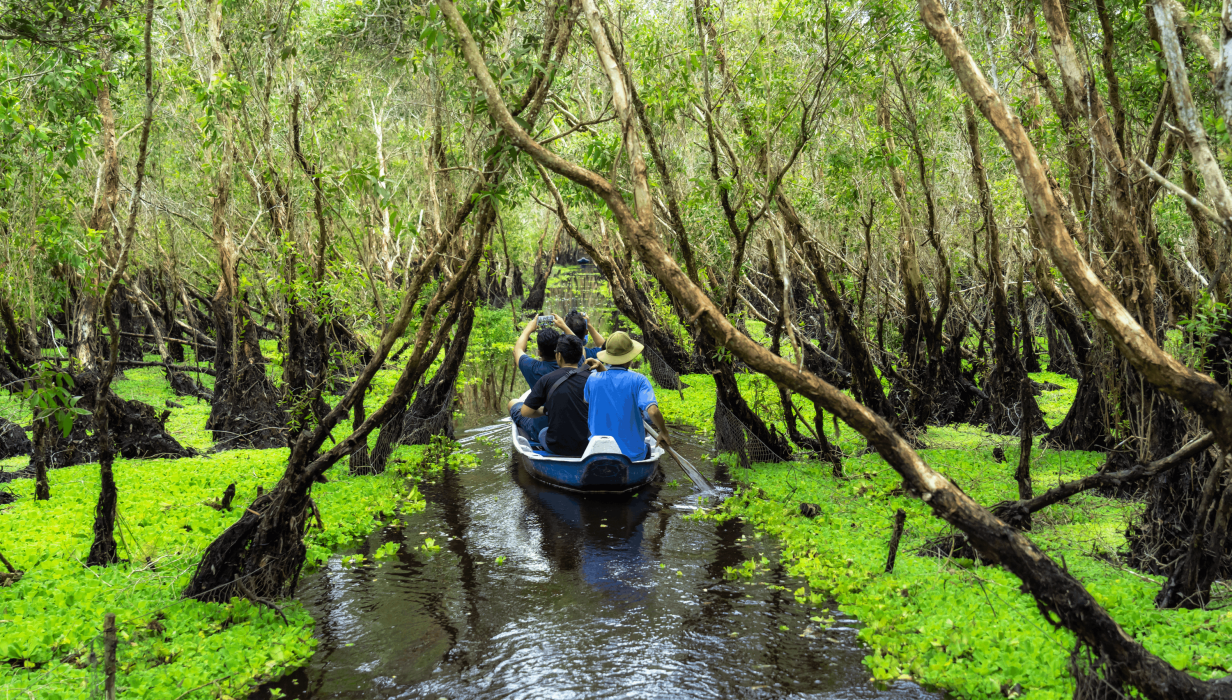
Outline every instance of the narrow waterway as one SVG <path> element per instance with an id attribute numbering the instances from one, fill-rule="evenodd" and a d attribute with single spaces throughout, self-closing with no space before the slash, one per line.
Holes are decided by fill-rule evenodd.
<path id="1" fill-rule="evenodd" d="M 537 483 L 511 463 L 507 422 L 458 428 L 461 442 L 481 457 L 479 467 L 445 473 L 433 483 L 421 485 L 429 506 L 376 533 L 358 550 L 368 555 L 385 542 L 401 543 L 395 559 L 345 567 L 338 556 L 303 583 L 299 596 L 317 620 L 319 647 L 308 665 L 258 693 L 256 697 L 325 698 L 897 698 L 939 698 L 910 682 L 874 687 L 861 660 L 865 652 L 856 638 L 857 623 L 834 610 L 798 604 L 792 593 L 804 583 L 785 574 L 772 543 L 735 519 L 722 524 L 685 517 L 698 506 L 688 481 L 675 465 L 665 462 L 666 482 L 621 500 L 585 498 Z M 709 476 L 715 471 L 702 444 L 680 435 L 681 450 Z M 725 580 L 723 569 L 764 557 L 768 560 L 752 579 Z M 429 536 L 443 547 L 431 556 L 417 549 Z"/>

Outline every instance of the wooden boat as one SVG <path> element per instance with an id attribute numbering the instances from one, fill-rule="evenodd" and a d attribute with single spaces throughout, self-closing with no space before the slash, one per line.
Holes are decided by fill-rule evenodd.
<path id="1" fill-rule="evenodd" d="M 614 438 L 607 436 L 592 436 L 585 452 L 581 457 L 564 457 L 546 453 L 515 423 L 511 423 L 514 459 L 531 476 L 537 480 L 566 490 L 597 494 L 624 494 L 640 489 L 654 479 L 664 450 L 647 436 L 647 444 L 652 448 L 648 459 L 632 461 L 621 452 Z"/>

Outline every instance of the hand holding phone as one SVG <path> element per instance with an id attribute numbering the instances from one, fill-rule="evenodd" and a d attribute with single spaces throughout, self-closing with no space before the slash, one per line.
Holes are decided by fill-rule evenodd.
<path id="1" fill-rule="evenodd" d="M 550 314 L 546 315 L 541 315 L 537 317 L 538 329 L 552 328 L 555 324 L 555 316 Z"/>

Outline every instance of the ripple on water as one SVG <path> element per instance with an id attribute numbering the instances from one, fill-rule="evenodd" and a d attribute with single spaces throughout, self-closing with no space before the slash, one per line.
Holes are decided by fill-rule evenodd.
<path id="1" fill-rule="evenodd" d="M 649 487 L 632 499 L 585 499 L 538 483 L 510 464 L 508 453 L 476 440 L 476 436 L 505 437 L 506 423 L 463 430 L 461 442 L 483 458 L 480 466 L 420 486 L 430 506 L 373 536 L 359 550 L 368 554 L 387 541 L 403 543 L 395 559 L 344 568 L 337 557 L 305 583 L 299 596 L 317 620 L 318 649 L 308 666 L 257 692 L 256 698 L 268 697 L 275 687 L 291 698 L 562 698 L 936 698 L 941 696 L 904 681 L 879 688 L 869 683 L 855 621 L 829 608 L 816 609 L 797 603 L 790 591 L 803 585 L 774 564 L 750 580 L 724 581 L 723 569 L 763 555 L 777 563 L 773 542 L 753 539 L 751 529 L 734 520 L 719 524 L 684 518 L 700 504 L 688 488 Z M 703 447 L 678 439 L 685 456 L 699 466 L 708 464 Z M 414 549 L 427 535 L 442 545 L 440 553 L 428 558 Z M 836 620 L 811 636 L 801 636 L 815 615 Z M 670 477 L 688 483 L 673 464 L 663 464 Z"/>

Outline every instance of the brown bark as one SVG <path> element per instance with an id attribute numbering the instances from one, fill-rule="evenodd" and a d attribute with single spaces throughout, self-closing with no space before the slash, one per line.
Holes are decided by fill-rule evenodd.
<path id="1" fill-rule="evenodd" d="M 857 429 L 904 478 L 907 491 L 920 495 L 936 513 L 972 536 L 975 546 L 987 554 L 996 554 L 1004 566 L 1023 580 L 1025 590 L 1033 594 L 1046 614 L 1055 615 L 1057 620 L 1126 671 L 1127 679 L 1152 698 L 1195 696 L 1205 691 L 1212 697 L 1232 697 L 1232 690 L 1204 683 L 1174 669 L 1127 636 L 1077 581 L 1067 574 L 1022 535 L 1002 523 L 925 464 L 886 421 L 807 372 L 802 371 L 736 331 L 701 290 L 691 283 L 655 234 L 646 167 L 632 126 L 634 121 L 623 79 L 601 28 L 601 20 L 592 0 L 581 0 L 599 58 L 612 89 L 613 103 L 621 120 L 632 173 L 634 207 L 627 206 L 619 190 L 601 176 L 580 167 L 543 148 L 511 117 L 462 17 L 450 0 L 438 2 L 454 35 L 459 39 L 462 53 L 484 93 L 494 119 L 515 145 L 547 168 L 586 187 L 604 200 L 621 226 L 621 232 L 660 281 L 676 295 L 708 333 L 757 370 L 815 400 Z M 944 23 L 943 45 L 958 43 L 938 5 L 924 5 L 927 25 Z M 1226 431 L 1232 437 L 1232 416 Z M 1048 235 L 1055 239 L 1056 230 L 1048 229 Z"/>
<path id="2" fill-rule="evenodd" d="M 1019 314 L 1019 335 L 1021 346 L 1021 355 L 1024 368 L 1028 373 L 1041 371 L 1038 355 L 1035 348 L 1035 342 L 1034 331 L 1030 322 L 1030 317 L 1024 292 L 1024 284 L 1023 279 L 1026 275 L 1025 265 L 1018 276 L 1016 287 L 1016 298 Z"/>
<path id="3" fill-rule="evenodd" d="M 87 566 L 106 566 L 118 561 L 114 531 L 118 500 L 118 491 L 114 480 L 113 465 L 116 450 L 110 421 L 112 417 L 110 384 L 115 375 L 121 337 L 111 309 L 113 296 L 124 274 L 135 233 L 145 175 L 149 138 L 153 117 L 154 95 L 152 84 L 153 68 L 151 46 L 151 34 L 155 0 L 147 0 L 145 8 L 144 50 L 145 66 L 144 86 L 146 100 L 132 195 L 125 231 L 114 261 L 114 269 L 101 298 L 103 314 L 110 333 L 109 358 L 100 378 L 94 388 L 93 428 L 99 444 L 100 492 L 96 505 L 93 529 L 94 537 L 86 562 Z"/>
<path id="4" fill-rule="evenodd" d="M 1041 5 L 1051 38 L 1054 55 L 1067 91 L 1073 96 L 1070 110 L 1087 118 L 1090 136 L 1107 167 L 1109 195 L 1104 213 L 1106 228 L 1119 250 L 1113 257 L 1113 262 L 1120 274 L 1117 292 L 1120 301 L 1153 339 L 1157 338 L 1153 305 L 1156 282 L 1156 274 L 1139 235 L 1133 189 L 1128 166 L 1113 130 L 1112 118 L 1106 112 L 1101 94 L 1082 66 L 1069 31 L 1068 22 L 1059 0 L 1042 0 Z"/>
<path id="5" fill-rule="evenodd" d="M 905 317 L 903 329 L 903 342 L 907 367 L 915 371 L 923 371 L 927 364 L 927 337 L 932 329 L 932 312 L 922 278 L 905 178 L 899 168 L 893 164 L 896 154 L 888 103 L 883 95 L 877 106 L 878 123 L 882 131 L 881 151 L 885 160 L 899 214 L 898 235 L 899 273 L 905 307 Z"/>
<path id="6" fill-rule="evenodd" d="M 1014 118 L 985 80 L 954 30 L 937 0 L 920 0 L 921 19 L 944 52 L 965 90 L 998 132 L 1015 161 L 1034 216 L 1055 263 L 1077 294 L 1128 360 L 1148 380 L 1195 411 L 1214 434 L 1222 447 L 1232 446 L 1232 398 L 1208 377 L 1192 371 L 1156 346 L 1152 337 L 1099 281 L 1074 246 L 1062 222 L 1061 213 L 1042 166 L 1019 121 Z M 1071 587 L 1066 602 L 1056 610 L 1062 623 L 1075 632 L 1082 643 L 1090 647 L 1118 673 L 1118 680 L 1134 686 L 1151 698 L 1232 697 L 1232 689 L 1202 682 L 1176 669 L 1149 652 L 1127 635 L 1085 592 Z M 1027 586 L 1042 603 L 1050 593 Z"/>
<path id="7" fill-rule="evenodd" d="M 1227 263 L 1221 263 L 1215 242 L 1212 237 L 1208 218 L 1187 200 L 1187 211 L 1194 226 L 1199 256 L 1208 277 L 1208 288 L 1216 290 L 1214 295 L 1217 301 L 1228 303 L 1228 285 L 1225 267 Z M 1187 164 L 1183 168 L 1183 181 L 1185 190 L 1196 199 L 1200 193 L 1200 187 L 1192 167 Z"/>
<path id="8" fill-rule="evenodd" d="M 1043 418 L 1030 391 L 1024 391 L 1023 386 L 1030 383 L 1020 357 L 1015 351 L 1013 339 L 1014 329 L 1010 318 L 1000 251 L 1000 233 L 983 163 L 977 122 L 971 104 L 965 104 L 967 138 L 971 154 L 972 177 L 978 194 L 987 245 L 987 256 L 994 331 L 992 371 L 984 388 L 988 396 L 990 431 L 1001 434 L 1033 433 L 1044 426 Z"/>

